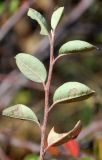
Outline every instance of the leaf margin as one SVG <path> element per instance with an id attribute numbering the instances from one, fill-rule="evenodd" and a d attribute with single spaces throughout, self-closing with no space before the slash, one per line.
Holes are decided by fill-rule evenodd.
<path id="1" fill-rule="evenodd" d="M 2 115 L 10 118 L 19 119 L 21 120 L 31 121 L 34 122 L 39 125 L 38 126 L 40 126 L 39 122 L 37 117 L 33 110 L 33 111 L 28 107 L 26 105 L 23 105 L 23 104 L 16 104 L 16 105 L 5 108 L 2 112 Z M 28 112 L 31 112 L 33 117 L 34 116 L 33 118 L 25 118 L 25 117 L 20 117 L 21 115 L 19 117 L 18 115 L 14 115 L 14 116 L 13 115 L 8 115 L 9 113 L 11 114 L 10 112 L 15 111 L 14 109 L 22 108 L 21 107 L 26 108 L 28 110 Z M 11 108 L 11 111 L 10 111 Z M 14 108 L 15 107 L 15 108 Z M 17 107 L 17 108 L 16 107 Z M 17 114 L 17 113 L 16 114 Z M 24 113 L 23 114 L 24 114 Z"/>
<path id="2" fill-rule="evenodd" d="M 90 91 L 90 92 L 86 94 L 87 93 L 79 95 L 78 95 L 71 97 L 63 98 L 59 100 L 56 100 L 55 95 L 56 97 L 57 91 L 59 94 L 60 91 L 58 90 L 62 87 L 64 87 L 62 86 L 69 83 L 73 83 L 73 84 L 77 82 L 65 82 L 67 83 L 65 83 L 56 89 L 53 96 L 53 105 L 55 105 L 59 103 L 68 103 L 80 101 L 87 99 L 92 96 L 95 92 L 96 91 L 91 90 L 89 87 L 84 84 L 78 82 L 76 83 L 83 85 L 89 89 Z"/>
<path id="3" fill-rule="evenodd" d="M 48 135 L 47 142 L 48 142 L 48 146 L 47 149 L 50 149 L 48 148 L 53 147 L 61 145 L 69 141 L 70 140 L 77 138 L 77 137 L 81 131 L 82 127 L 82 124 L 80 120 L 79 120 L 74 127 L 74 128 L 69 131 L 65 133 L 57 133 L 54 131 L 54 127 L 51 129 Z M 53 142 L 52 141 L 52 138 L 51 141 L 52 143 L 51 143 L 49 143 L 49 135 L 51 134 L 54 133 L 60 135 L 62 134 L 63 135 L 62 138 L 61 138 L 57 141 Z M 73 134 L 76 132 L 76 133 L 74 136 Z"/>
<path id="4" fill-rule="evenodd" d="M 41 28 L 40 34 L 45 35 L 49 35 L 47 22 L 46 21 L 42 14 L 34 9 L 30 8 L 29 9 L 27 13 L 28 16 L 32 19 L 37 21 Z"/>
<path id="5" fill-rule="evenodd" d="M 54 11 L 51 18 L 51 26 L 53 30 L 55 30 L 60 21 L 63 14 L 64 9 L 64 5 L 63 7 L 56 8 L 58 9 Z M 58 23 L 55 23 L 55 19 L 56 21 Z M 56 19 L 57 17 L 57 21 Z M 59 14 L 59 15 L 58 16 L 58 14 Z"/>
<path id="6" fill-rule="evenodd" d="M 91 51 L 99 48 L 97 48 L 97 47 L 88 42 L 81 40 L 73 40 L 69 41 L 65 43 L 61 46 L 59 50 L 59 54 L 67 54 L 70 53 L 68 54 L 78 53 Z M 73 48 L 75 44 L 74 44 L 75 42 L 78 47 L 79 44 L 77 43 L 81 43 L 81 45 L 86 45 L 86 47 L 81 46 L 83 47 L 81 48 L 76 48 L 78 49 L 75 48 L 68 49 L 68 46 L 70 48 L 70 45 L 73 45 Z"/>
<path id="7" fill-rule="evenodd" d="M 38 83 L 44 83 L 46 79 L 47 75 L 47 72 L 45 67 L 43 63 L 37 58 L 36 57 L 29 54 L 23 53 L 19 53 L 15 56 L 16 62 L 16 64 L 19 69 L 24 76 L 30 80 L 31 80 Z M 33 68 L 33 71 L 29 66 L 28 67 L 24 61 L 24 60 L 25 56 L 27 61 L 30 59 L 32 61 L 37 61 L 37 63 L 41 64 L 40 65 L 40 69 L 41 67 L 44 73 L 43 76 L 43 80 L 40 76 L 42 75 L 39 76 L 39 73 L 35 73 Z M 27 69 L 27 70 L 32 72 L 32 77 L 34 78 L 29 77 L 28 74 L 30 72 L 25 73 L 24 69 L 24 65 Z M 34 80 L 38 77 L 39 80 Z M 32 64 L 35 63 L 35 62 L 32 62 Z M 23 70 L 22 68 L 23 65 Z"/>

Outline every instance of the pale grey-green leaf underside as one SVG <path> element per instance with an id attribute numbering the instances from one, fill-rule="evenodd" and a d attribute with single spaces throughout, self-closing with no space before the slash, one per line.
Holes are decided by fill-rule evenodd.
<path id="1" fill-rule="evenodd" d="M 29 120 L 35 122 L 39 125 L 38 119 L 37 118 L 34 112 L 28 107 L 22 104 L 18 104 L 13 106 L 12 106 L 5 109 L 3 111 L 2 115 L 7 116 L 12 118 L 16 118 L 24 120 Z"/>
<path id="2" fill-rule="evenodd" d="M 59 7 L 58 9 L 53 12 L 51 19 L 51 26 L 53 29 L 57 29 L 56 28 L 62 16 L 64 9 L 64 7 Z"/>
<path id="3" fill-rule="evenodd" d="M 96 47 L 96 46 L 93 45 L 87 42 L 79 40 L 73 40 L 68 42 L 64 44 L 63 44 L 59 50 L 59 54 L 73 53 L 77 53 L 91 51 L 97 48 Z"/>
<path id="4" fill-rule="evenodd" d="M 79 101 L 84 100 L 88 98 L 94 94 L 94 91 L 92 90 L 87 86 L 81 83 L 77 82 L 66 82 L 57 89 L 56 90 L 54 94 L 53 101 L 55 103 L 67 103 Z"/>
<path id="5" fill-rule="evenodd" d="M 46 21 L 44 17 L 37 11 L 35 9 L 29 8 L 27 15 L 32 19 L 37 21 L 41 28 L 41 30 L 40 34 L 44 35 L 48 35 L 49 34 L 48 31 L 48 26 Z"/>
<path id="6" fill-rule="evenodd" d="M 46 79 L 47 75 L 46 69 L 45 68 L 43 64 L 40 60 L 33 56 L 29 54 L 21 53 L 20 53 L 15 57 L 16 59 L 16 63 L 20 71 L 29 79 L 35 82 L 43 83 Z"/>

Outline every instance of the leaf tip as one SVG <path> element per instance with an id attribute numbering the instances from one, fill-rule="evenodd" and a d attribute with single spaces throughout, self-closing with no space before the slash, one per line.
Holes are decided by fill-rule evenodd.
<path id="1" fill-rule="evenodd" d="M 29 16 L 30 16 L 32 9 L 33 8 L 29 8 L 27 14 Z"/>
<path id="2" fill-rule="evenodd" d="M 80 119 L 75 126 L 76 129 L 77 126 L 81 126 L 79 127 L 82 128 L 82 123 Z"/>
<path id="3" fill-rule="evenodd" d="M 85 41 L 79 40 L 73 40 L 68 42 L 64 44 L 63 44 L 59 50 L 59 54 L 70 53 L 78 53 L 92 51 L 98 48 L 96 46 L 89 43 Z"/>
<path id="4" fill-rule="evenodd" d="M 64 9 L 63 5 L 62 7 L 60 7 L 56 10 L 53 12 L 51 20 L 51 26 L 53 30 L 55 30 L 57 26 L 60 21 L 63 14 Z"/>
<path id="5" fill-rule="evenodd" d="M 64 9 L 64 6 L 62 6 L 60 7 L 59 8 L 63 13 Z"/>
<path id="6" fill-rule="evenodd" d="M 63 12 L 64 10 L 64 6 L 60 7 L 62 10 Z"/>

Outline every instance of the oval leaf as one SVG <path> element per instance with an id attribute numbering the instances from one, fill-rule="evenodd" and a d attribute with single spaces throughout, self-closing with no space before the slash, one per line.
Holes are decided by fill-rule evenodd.
<path id="1" fill-rule="evenodd" d="M 61 7 L 59 8 L 55 11 L 54 12 L 52 15 L 51 21 L 51 25 L 53 29 L 57 29 L 56 28 L 62 16 L 64 9 L 64 7 Z"/>
<path id="2" fill-rule="evenodd" d="M 76 53 L 90 51 L 96 49 L 96 46 L 93 45 L 87 42 L 79 40 L 73 40 L 68 42 L 64 44 L 63 44 L 59 50 L 59 54 L 70 53 Z"/>
<path id="3" fill-rule="evenodd" d="M 55 132 L 54 129 L 55 128 L 52 128 L 48 136 L 47 143 L 48 141 L 48 148 L 54 146 L 58 146 L 63 144 L 69 141 L 70 140 L 74 139 L 78 136 L 80 132 L 82 127 L 81 122 L 82 121 L 78 121 L 74 128 L 68 132 L 66 133 L 62 133 L 60 134 Z"/>
<path id="4" fill-rule="evenodd" d="M 24 120 L 28 120 L 33 121 L 37 123 L 39 125 L 38 119 L 37 118 L 35 114 L 31 109 L 26 106 L 21 104 L 17 104 L 17 105 L 12 106 L 5 109 L 3 111 L 2 115 L 7 116 L 12 118 L 16 118 Z"/>
<path id="5" fill-rule="evenodd" d="M 32 19 L 37 21 L 39 24 L 41 28 L 41 30 L 40 34 L 44 35 L 48 35 L 49 34 L 48 31 L 48 26 L 46 21 L 44 17 L 37 11 L 31 8 L 29 8 L 27 15 Z"/>
<path id="6" fill-rule="evenodd" d="M 43 82 L 42 83 L 46 80 L 46 76 L 47 76 L 46 70 L 43 64 L 40 60 L 33 56 L 28 54 L 23 53 L 19 53 L 15 58 L 16 58 L 16 63 L 21 72 L 29 79 L 35 82 L 39 82 L 39 83 Z"/>
<path id="7" fill-rule="evenodd" d="M 94 91 L 90 89 L 90 88 L 83 84 L 78 82 L 67 82 L 65 83 L 56 90 L 54 94 L 53 101 L 55 103 L 60 103 L 65 102 L 63 103 L 69 102 L 67 103 L 71 102 L 74 102 L 84 100 L 88 98 L 94 94 Z"/>

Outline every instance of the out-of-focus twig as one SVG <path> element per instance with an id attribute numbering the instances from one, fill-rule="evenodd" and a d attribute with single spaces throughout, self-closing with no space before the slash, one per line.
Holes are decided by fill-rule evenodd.
<path id="1" fill-rule="evenodd" d="M 74 22 L 80 17 L 81 17 L 81 16 L 90 6 L 94 1 L 95 0 L 87 0 L 89 1 L 85 0 L 81 0 L 77 6 L 71 11 L 68 17 L 66 17 L 66 21 L 68 25 L 69 22 L 70 24 Z"/>
<path id="2" fill-rule="evenodd" d="M 11 139 L 9 139 L 9 143 L 12 147 L 13 146 L 19 147 L 27 149 L 33 152 L 39 153 L 40 147 L 39 145 L 26 140 L 24 140 L 26 141 L 15 138 L 11 137 Z M 10 138 L 5 135 L 6 134 L 0 133 L 0 134 L 0 141 L 6 144 L 7 142 L 7 138 Z"/>
<path id="3" fill-rule="evenodd" d="M 11 158 L 9 158 L 9 157 L 5 155 L 4 150 L 3 152 L 2 148 L 0 148 L 0 160 L 11 160 Z"/>
<path id="4" fill-rule="evenodd" d="M 1 90 L 0 95 L 0 111 L 11 102 L 12 99 L 20 88 L 26 85 L 26 87 L 31 88 L 38 89 L 36 90 L 43 91 L 43 88 L 41 84 L 39 85 L 40 84 L 35 84 L 31 82 L 28 81 L 23 75 L 19 73 L 15 70 L 14 70 L 7 75 L 3 79 L 0 85 L 0 92 Z M 54 90 L 54 86 L 52 86 L 50 91 L 53 92 Z"/>
<path id="5" fill-rule="evenodd" d="M 92 136 L 90 137 L 95 136 L 96 132 L 102 130 L 102 120 L 98 121 L 95 121 L 91 123 L 89 123 L 91 124 L 84 128 L 83 129 L 79 135 L 78 140 L 81 140 L 88 136 Z"/>
<path id="6" fill-rule="evenodd" d="M 15 70 L 13 71 L 5 77 L 5 78 L 0 85 L 0 91 L 1 89 L 0 96 L 0 110 L 2 110 L 4 106 L 6 106 L 10 101 L 11 99 L 12 101 L 12 95 L 15 95 L 18 89 L 20 89 L 23 84 L 27 82 L 27 79 L 26 79 L 20 74 L 16 71 Z"/>
<path id="7" fill-rule="evenodd" d="M 26 2 L 11 16 L 6 22 L 7 23 L 3 23 L 5 24 L 0 28 L 0 41 L 2 41 L 7 34 L 18 21 L 23 17 L 25 13 L 28 9 L 30 5 L 35 1 L 31 0 Z"/>

